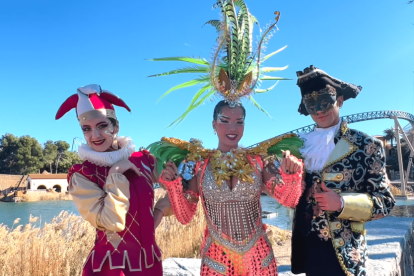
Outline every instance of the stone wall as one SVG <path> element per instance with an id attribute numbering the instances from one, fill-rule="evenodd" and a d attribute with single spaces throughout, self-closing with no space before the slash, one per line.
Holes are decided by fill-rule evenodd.
<path id="1" fill-rule="evenodd" d="M 23 175 L 16 175 L 0 174 L 0 191 L 2 191 L 6 189 L 11 187 L 15 187 L 19 182 L 22 178 Z"/>

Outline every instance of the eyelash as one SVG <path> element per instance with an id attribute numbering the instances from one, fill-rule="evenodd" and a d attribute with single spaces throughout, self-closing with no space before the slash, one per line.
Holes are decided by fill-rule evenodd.
<path id="1" fill-rule="evenodd" d="M 220 119 L 220 123 L 228 124 L 229 122 L 230 121 Z M 244 125 L 244 122 L 236 122 L 236 124 L 240 125 Z"/>
<path id="2" fill-rule="evenodd" d="M 100 131 L 100 129 L 104 129 L 104 128 L 108 127 L 108 124 L 103 124 L 101 125 L 100 125 L 97 127 Z M 83 132 L 87 132 L 91 130 L 90 128 L 83 128 L 82 130 Z"/>

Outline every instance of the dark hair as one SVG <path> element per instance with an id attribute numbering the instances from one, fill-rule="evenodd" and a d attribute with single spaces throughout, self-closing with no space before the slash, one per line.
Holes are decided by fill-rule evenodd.
<path id="1" fill-rule="evenodd" d="M 118 123 L 117 119 L 116 119 L 109 117 L 108 118 L 113 126 L 115 127 Z"/>
<path id="2" fill-rule="evenodd" d="M 221 113 L 223 107 L 228 106 L 230 106 L 229 103 L 224 100 L 221 101 L 216 104 L 213 115 L 213 120 L 216 121 L 219 113 Z M 246 111 L 243 105 L 238 105 L 243 111 L 243 115 L 246 116 Z"/>

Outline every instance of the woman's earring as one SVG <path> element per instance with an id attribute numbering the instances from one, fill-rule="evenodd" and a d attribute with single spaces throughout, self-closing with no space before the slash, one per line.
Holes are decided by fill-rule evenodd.
<path id="1" fill-rule="evenodd" d="M 217 133 L 215 129 L 214 130 L 214 135 L 217 135 Z"/>

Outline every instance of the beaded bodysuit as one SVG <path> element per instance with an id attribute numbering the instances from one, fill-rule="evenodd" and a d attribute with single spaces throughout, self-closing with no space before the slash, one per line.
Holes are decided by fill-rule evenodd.
<path id="1" fill-rule="evenodd" d="M 197 200 L 201 199 L 207 223 L 205 234 L 202 245 L 201 252 L 202 262 L 201 275 L 205 276 L 218 275 L 250 276 L 261 275 L 277 275 L 277 268 L 272 248 L 266 234 L 266 226 L 262 223 L 261 214 L 260 198 L 262 191 L 277 199 L 281 204 L 291 207 L 295 206 L 303 191 L 302 182 L 302 170 L 290 175 L 280 172 L 279 182 L 272 179 L 264 183 L 263 176 L 263 167 L 262 158 L 250 156 L 249 161 L 253 171 L 248 175 L 253 179 L 252 183 L 239 179 L 232 190 L 224 179 L 218 183 L 209 165 L 209 158 L 197 162 L 193 175 L 197 177 L 199 195 L 190 190 L 183 191 L 182 181 L 181 177 L 171 182 L 160 181 L 167 187 L 171 206 L 176 217 L 184 225 L 191 221 L 197 209 Z"/>
<path id="2" fill-rule="evenodd" d="M 261 215 L 260 197 L 262 189 L 262 177 L 254 172 L 249 175 L 255 180 L 253 184 L 239 180 L 234 188 L 231 190 L 224 179 L 221 187 L 218 186 L 211 171 L 207 168 L 205 171 L 202 183 L 202 193 L 204 196 L 204 205 L 206 210 L 207 226 L 212 237 L 226 247 L 240 254 L 247 252 L 261 236 L 262 223 L 260 213 Z"/>

